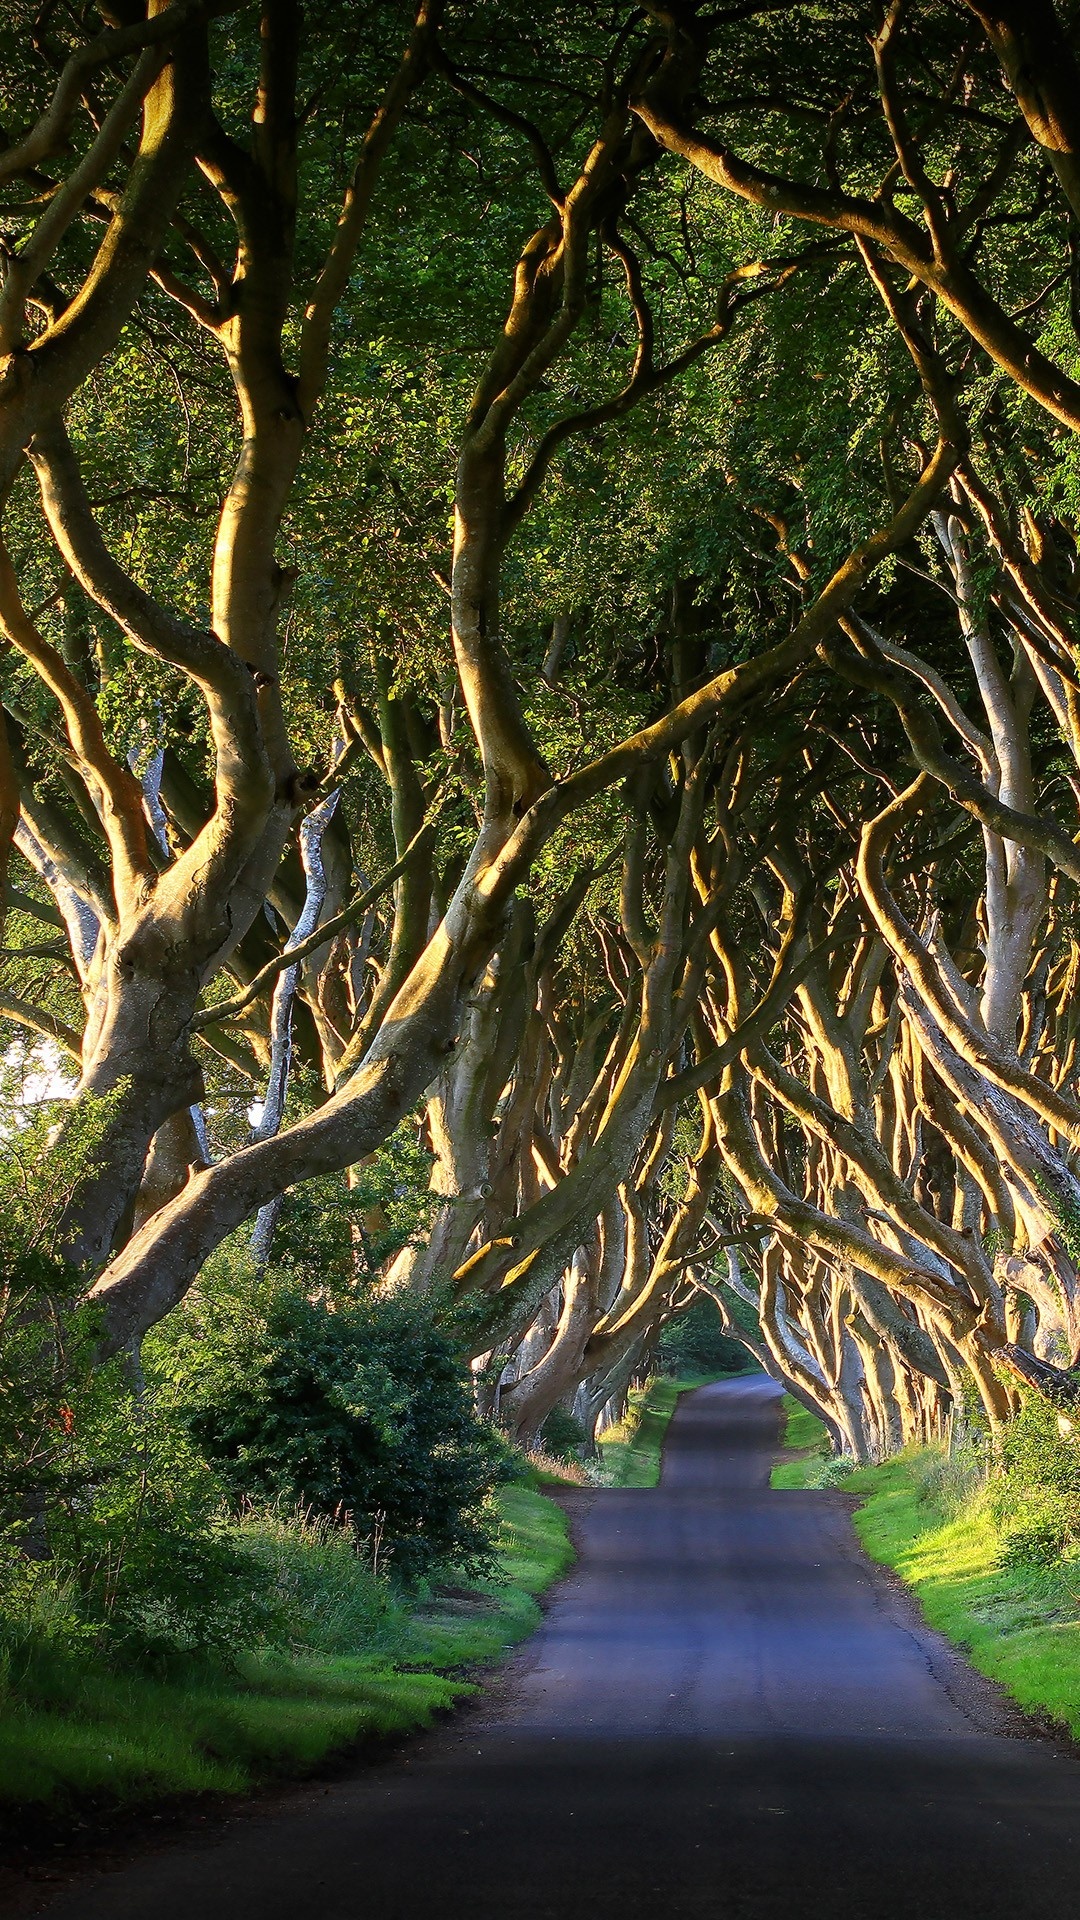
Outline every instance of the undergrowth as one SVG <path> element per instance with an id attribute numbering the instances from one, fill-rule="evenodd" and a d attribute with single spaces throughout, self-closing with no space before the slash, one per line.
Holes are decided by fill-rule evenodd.
<path id="1" fill-rule="evenodd" d="M 565 1569 L 572 1555 L 561 1509 L 533 1488 L 510 1484 L 497 1494 L 498 1524 L 495 1576 L 458 1585 L 451 1574 L 407 1603 L 328 1525 L 280 1513 L 252 1516 L 238 1526 L 243 1549 L 255 1556 L 289 1626 L 284 1643 L 239 1652 L 228 1662 L 194 1656 L 123 1668 L 48 1632 L 48 1620 L 7 1644 L 0 1655 L 0 1803 L 117 1806 L 199 1791 L 239 1792 L 276 1775 L 304 1772 L 356 1742 L 428 1724 L 436 1713 L 476 1690 L 471 1673 L 532 1631 L 540 1617 L 536 1597 Z"/>

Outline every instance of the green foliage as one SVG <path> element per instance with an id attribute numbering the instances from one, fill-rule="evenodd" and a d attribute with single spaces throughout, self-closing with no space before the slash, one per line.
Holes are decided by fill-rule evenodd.
<path id="1" fill-rule="evenodd" d="M 932 1446 L 911 1455 L 912 1472 L 920 1501 L 934 1514 L 950 1519 L 957 1517 L 978 1501 L 983 1500 L 994 1466 L 992 1446 L 988 1433 L 982 1428 L 964 1428 L 960 1438 L 955 1420 L 949 1447 Z"/>
<path id="2" fill-rule="evenodd" d="M 856 1469 L 856 1462 L 848 1455 L 830 1457 L 822 1465 L 817 1477 L 817 1484 L 823 1490 L 844 1486 Z"/>
<path id="3" fill-rule="evenodd" d="M 107 1644 L 116 1657 L 230 1650 L 271 1627 L 272 1611 L 242 1550 L 222 1530 L 222 1486 L 154 1389 L 139 1390 L 123 1362 L 95 1365 L 96 1315 L 76 1302 L 78 1276 L 55 1257 L 54 1238 L 67 1193 L 94 1159 L 111 1102 L 81 1104 L 67 1119 L 65 1155 L 43 1155 L 44 1115 L 11 1132 L 0 1192 L 0 1644 L 13 1659 L 41 1636 L 58 1644 Z"/>
<path id="4" fill-rule="evenodd" d="M 295 1645 L 240 1654 L 231 1664 L 186 1662 L 181 1669 L 115 1670 L 93 1649 L 45 1636 L 0 1667 L 0 1804 L 43 1802 L 53 1808 L 152 1801 L 165 1794 L 207 1791 L 239 1792 L 278 1774 L 304 1772 L 350 1744 L 422 1726 L 476 1688 L 462 1672 L 496 1657 L 538 1624 L 537 1596 L 562 1572 L 572 1557 L 564 1514 L 553 1502 L 521 1486 L 498 1492 L 497 1581 L 448 1596 L 429 1595 L 405 1609 L 339 1530 L 281 1510 L 242 1518 L 237 1531 L 247 1553 L 255 1555 L 294 1628 Z"/>
<path id="5" fill-rule="evenodd" d="M 45 1492 L 42 1520 L 47 1559 L 29 1559 L 9 1530 L 2 1574 L 8 1640 L 39 1630 L 42 1598 L 55 1611 L 57 1600 L 67 1600 L 66 1639 L 90 1638 L 117 1658 L 200 1652 L 227 1653 L 275 1629 L 275 1610 L 252 1561 L 223 1528 L 222 1485 L 152 1393 L 135 1399 L 112 1367 L 93 1374 L 70 1393 L 63 1444 Z"/>
<path id="6" fill-rule="evenodd" d="M 378 1565 L 389 1563 L 403 1580 L 416 1580 L 442 1561 L 476 1572 L 490 1565 L 493 1538 L 488 1496 L 509 1470 L 506 1445 L 473 1415 L 467 1373 L 429 1303 L 412 1297 L 313 1299 L 295 1279 L 278 1277 L 265 1283 L 204 1289 L 163 1337 L 163 1360 L 175 1382 L 178 1408 L 193 1438 L 225 1478 L 237 1499 L 285 1500 L 346 1525 Z"/>
<path id="7" fill-rule="evenodd" d="M 695 1304 L 664 1327 L 659 1346 L 659 1357 L 665 1369 L 678 1375 L 741 1372 L 750 1362 L 745 1349 L 723 1331 L 718 1311 L 708 1299 L 700 1298 Z"/>
<path id="8" fill-rule="evenodd" d="M 991 1515 L 1001 1531 L 1003 1564 L 1053 1565 L 1080 1543 L 1080 1434 L 1048 1404 L 1032 1395 L 1006 1429 L 1002 1445 L 1002 1473 L 992 1481 L 989 1498 Z"/>
<path id="9" fill-rule="evenodd" d="M 430 1223 L 434 1201 L 428 1190 L 431 1157 L 420 1147 L 415 1117 L 398 1127 L 364 1165 L 354 1169 L 354 1185 L 346 1187 L 340 1174 L 301 1184 L 285 1197 L 275 1236 L 275 1265 L 301 1282 L 306 1274 L 349 1271 L 357 1259 L 371 1279 L 409 1241 L 421 1237 Z"/>
<path id="10" fill-rule="evenodd" d="M 7 1158 L 3 1232 L 0 1459 L 0 1802 L 134 1802 L 177 1791 L 238 1791 L 279 1772 L 304 1770 L 350 1742 L 425 1723 L 472 1687 L 452 1673 L 497 1653 L 536 1624 L 535 1594 L 562 1570 L 569 1552 L 563 1515 L 539 1495 L 517 1487 L 486 1498 L 508 1460 L 502 1443 L 473 1421 L 463 1369 L 425 1311 L 402 1304 L 316 1307 L 286 1278 L 256 1301 L 233 1278 L 212 1310 L 198 1299 L 177 1338 L 164 1329 L 146 1348 L 147 1380 L 137 1386 L 120 1362 L 93 1366 L 94 1315 L 71 1305 L 78 1278 L 54 1259 L 51 1234 L 64 1194 L 49 1187 L 56 1159 L 41 1174 L 30 1128 Z M 392 1564 L 414 1573 L 440 1549 L 496 1577 L 467 1600 L 426 1595 L 408 1608 L 350 1531 L 322 1513 L 249 1502 L 230 1515 L 226 1495 L 236 1491 L 202 1455 L 181 1412 L 267 1328 L 266 1306 L 274 1296 L 291 1304 L 292 1365 L 338 1359 L 337 1372 L 321 1381 L 325 1405 L 358 1426 L 369 1415 L 373 1496 L 398 1502 L 382 1523 L 386 1547 L 396 1527 L 414 1529 Z M 300 1451 L 285 1438 L 283 1484 L 300 1475 Z M 190 1390 L 182 1363 L 196 1353 L 202 1368 Z M 95 1128 L 87 1121 L 80 1163 L 94 1151 Z M 350 1339 L 307 1340 L 329 1324 Z M 428 1507 L 439 1525 L 416 1547 Z M 74 1145 L 67 1175 L 76 1178 L 81 1154 Z"/>
<path id="11" fill-rule="evenodd" d="M 274 1639 L 277 1645 L 332 1655 L 352 1653 L 391 1630 L 395 1609 L 389 1587 L 365 1554 L 358 1553 L 351 1534 L 324 1516 L 278 1506 L 246 1508 L 229 1531 L 257 1576 L 257 1584 L 271 1597 L 274 1608 Z"/>
<path id="12" fill-rule="evenodd" d="M 549 1413 L 540 1430 L 540 1439 L 544 1450 L 556 1459 L 573 1459 L 579 1456 L 588 1439 L 585 1429 L 574 1416 L 558 1405 Z"/>

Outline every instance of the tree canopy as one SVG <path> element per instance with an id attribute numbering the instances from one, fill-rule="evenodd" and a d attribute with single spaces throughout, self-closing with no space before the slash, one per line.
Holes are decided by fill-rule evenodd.
<path id="1" fill-rule="evenodd" d="M 308 1207 L 338 1289 L 426 1292 L 472 1355 L 481 1407 L 527 1437 L 561 1404 L 592 1429 L 676 1318 L 710 1299 L 725 1331 L 825 1418 L 839 1448 L 866 1460 L 971 1411 L 997 1432 L 1015 1411 L 1020 1380 L 1063 1407 L 1080 1399 L 1080 1198 L 1078 505 L 1080 188 L 1076 7 L 1044 0 L 617 5 L 378 0 L 348 16 L 324 0 L 122 0 L 43 11 L 18 0 L 4 30 L 0 250 L 0 872 L 5 906 L 0 1005 L 23 1198 L 40 1192 L 67 1302 L 92 1304 L 101 1361 L 136 1351 L 233 1235 L 264 1268 Z M 45 1122 L 31 1129 L 20 1061 L 44 1078 Z"/>

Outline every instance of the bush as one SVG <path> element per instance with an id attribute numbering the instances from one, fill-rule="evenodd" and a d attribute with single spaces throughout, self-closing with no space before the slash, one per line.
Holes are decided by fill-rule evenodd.
<path id="1" fill-rule="evenodd" d="M 1052 1565 L 1080 1541 L 1080 1437 L 1062 1432 L 1055 1408 L 1032 1396 L 1006 1428 L 1002 1444 L 1002 1472 L 990 1488 L 990 1510 L 1002 1533 L 1002 1564 Z"/>
<path id="2" fill-rule="evenodd" d="M 357 1545 L 364 1544 L 376 1569 L 389 1563 L 396 1576 L 413 1582 L 444 1562 L 470 1573 L 488 1572 L 493 1564 L 493 1522 L 486 1504 L 493 1487 L 511 1471 L 506 1445 L 473 1415 L 468 1373 L 428 1303 L 411 1296 L 380 1300 L 361 1295 L 330 1302 L 311 1299 L 296 1280 L 279 1278 L 258 1286 L 210 1289 L 174 1318 L 169 1365 L 176 1383 L 180 1411 L 195 1442 L 227 1481 L 236 1500 L 282 1501 L 349 1527 Z"/>
<path id="3" fill-rule="evenodd" d="M 96 1375 L 76 1401 L 70 1490 L 53 1504 L 50 1539 L 57 1566 L 71 1570 L 87 1619 L 107 1628 L 109 1649 L 141 1655 L 195 1652 L 226 1654 L 274 1633 L 277 1624 L 271 1596 L 254 1560 L 241 1549 L 226 1528 L 225 1488 L 157 1393 L 148 1390 L 137 1397 L 110 1370 Z"/>
<path id="4" fill-rule="evenodd" d="M 46 1137 L 37 1121 L 12 1132 L 0 1182 L 0 1646 L 10 1660 L 23 1660 L 35 1646 L 96 1648 L 136 1656 L 233 1648 L 271 1624 L 254 1567 L 225 1535 L 222 1485 L 155 1392 L 138 1393 L 123 1363 L 95 1366 L 96 1316 L 73 1302 L 78 1277 L 56 1258 L 50 1236 L 65 1198 L 40 1151 Z M 71 1133 L 68 1179 L 93 1156 L 102 1113 L 92 1110 Z"/>
<path id="5" fill-rule="evenodd" d="M 543 1450 L 556 1459 L 572 1460 L 577 1458 L 587 1444 L 588 1437 L 582 1424 L 562 1407 L 556 1406 L 548 1415 L 539 1431 Z"/>
<path id="6" fill-rule="evenodd" d="M 843 1486 L 856 1470 L 857 1463 L 851 1455 L 840 1455 L 828 1458 L 822 1466 L 818 1479 L 818 1485 L 824 1490 Z"/>
<path id="7" fill-rule="evenodd" d="M 800 1474 L 798 1485 L 808 1490 L 832 1490 L 843 1487 L 857 1469 L 857 1463 L 850 1454 L 824 1455 L 817 1461 L 809 1459 Z"/>
<path id="8" fill-rule="evenodd" d="M 29 1522 L 26 1517 L 30 1483 L 8 1482 L 0 1527 L 0 1637 L 10 1653 L 43 1637 L 59 1644 L 89 1645 L 131 1658 L 196 1653 L 226 1654 L 275 1630 L 273 1603 L 256 1564 L 229 1535 L 224 1525 L 223 1486 L 153 1392 L 135 1397 L 117 1365 L 78 1376 L 69 1370 L 56 1436 L 47 1456 L 39 1456 Z"/>
<path id="9" fill-rule="evenodd" d="M 1050 1498 L 1034 1506 L 1020 1519 L 1003 1529 L 1000 1563 L 1004 1566 L 1052 1566 L 1060 1560 L 1074 1536 L 1072 1519 L 1057 1500 Z"/>

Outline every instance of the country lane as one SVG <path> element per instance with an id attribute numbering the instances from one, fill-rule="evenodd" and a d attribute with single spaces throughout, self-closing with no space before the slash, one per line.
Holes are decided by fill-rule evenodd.
<path id="1" fill-rule="evenodd" d="M 52 1920 L 501 1920 L 672 1920 L 673 1915 L 739 1920 L 1073 1920 L 1080 1916 L 1080 1762 L 1024 1730 L 962 1663 L 921 1627 L 911 1602 L 860 1554 L 843 1498 L 768 1490 L 779 1420 L 778 1390 L 762 1375 L 725 1381 L 682 1398 L 670 1431 L 659 1489 L 605 1492 L 585 1500 L 576 1525 L 580 1558 L 506 1682 L 439 1732 L 344 1780 L 308 1784 L 66 1890 L 47 1909 Z"/>

